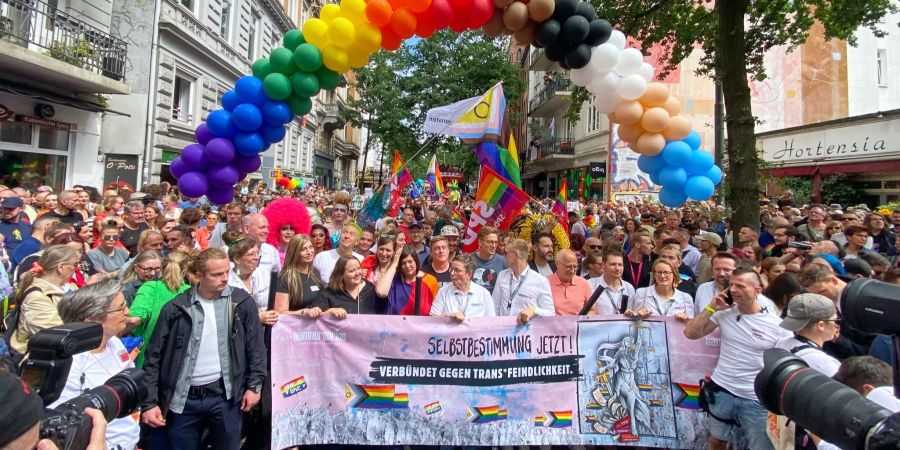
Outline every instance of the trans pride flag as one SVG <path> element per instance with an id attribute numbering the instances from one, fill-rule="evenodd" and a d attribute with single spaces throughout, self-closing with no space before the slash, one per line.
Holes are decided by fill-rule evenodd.
<path id="1" fill-rule="evenodd" d="M 487 225 L 503 231 L 509 227 L 530 197 L 524 192 L 491 168 L 484 165 L 482 172 L 471 213 L 463 240 L 463 252 L 470 253 L 477 250 L 477 234 L 482 226 Z"/>
<path id="2" fill-rule="evenodd" d="M 559 186 L 559 192 L 552 208 L 552 214 L 557 217 L 557 221 L 562 224 L 567 231 L 569 230 L 568 224 L 567 207 L 566 208 L 568 191 L 567 178 L 563 178 Z"/>
<path id="3" fill-rule="evenodd" d="M 440 171 L 436 161 L 436 153 L 432 158 L 429 167 L 428 171 L 426 175 L 426 179 L 431 185 L 433 189 L 433 195 L 440 196 L 445 190 L 442 179 Z"/>

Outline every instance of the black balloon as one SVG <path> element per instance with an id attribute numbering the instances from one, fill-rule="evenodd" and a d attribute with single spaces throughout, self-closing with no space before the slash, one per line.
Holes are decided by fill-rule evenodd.
<path id="1" fill-rule="evenodd" d="M 578 15 L 573 15 L 565 21 L 562 27 L 562 35 L 569 44 L 576 45 L 582 43 L 588 35 L 590 30 L 590 25 L 587 19 Z"/>
<path id="2" fill-rule="evenodd" d="M 575 14 L 576 14 L 585 18 L 590 22 L 596 19 L 596 11 L 594 7 L 589 3 L 583 1 L 578 3 Z"/>
<path id="3" fill-rule="evenodd" d="M 591 47 L 586 44 L 580 44 L 570 49 L 566 54 L 564 60 L 566 65 L 573 69 L 577 69 L 585 67 L 589 63 L 591 56 Z"/>
<path id="4" fill-rule="evenodd" d="M 544 47 L 548 48 L 557 43 L 562 28 L 560 22 L 553 19 L 548 19 L 548 20 L 540 24 L 536 30 L 535 41 Z"/>
<path id="5" fill-rule="evenodd" d="M 560 22 L 564 22 L 568 18 L 576 13 L 577 8 L 578 4 L 578 0 L 555 0 L 555 6 L 552 18 L 557 20 Z"/>
<path id="6" fill-rule="evenodd" d="M 585 43 L 592 47 L 600 45 L 608 41 L 609 37 L 611 36 L 612 28 L 611 24 L 607 21 L 603 19 L 597 19 L 590 22 L 589 27 L 589 33 L 585 41 Z"/>
<path id="7" fill-rule="evenodd" d="M 555 62 L 561 62 L 564 58 L 567 52 L 570 48 L 570 46 L 562 40 L 558 40 L 554 45 L 547 46 L 545 49 L 545 53 L 548 59 Z"/>
<path id="8" fill-rule="evenodd" d="M 570 70 L 573 68 L 565 62 L 565 58 L 561 59 L 563 60 L 558 61 L 559 66 L 563 69 L 566 70 Z"/>

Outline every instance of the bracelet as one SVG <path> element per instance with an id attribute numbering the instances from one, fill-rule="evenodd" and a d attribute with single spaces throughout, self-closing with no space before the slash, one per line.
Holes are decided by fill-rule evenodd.
<path id="1" fill-rule="evenodd" d="M 711 314 L 714 314 L 718 311 L 711 307 L 712 306 L 707 305 L 704 309 L 707 311 Z"/>

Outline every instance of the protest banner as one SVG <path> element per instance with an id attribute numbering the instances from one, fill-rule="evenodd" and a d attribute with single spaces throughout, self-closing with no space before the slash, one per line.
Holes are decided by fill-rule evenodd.
<path id="1" fill-rule="evenodd" d="M 677 448 L 706 447 L 705 416 L 698 410 L 698 381 L 711 372 L 718 356 L 718 338 L 712 335 L 696 342 L 683 337 L 684 325 L 672 318 L 637 322 L 620 316 L 599 318 L 569 317 L 536 318 L 526 326 L 517 326 L 513 317 L 471 318 L 461 323 L 445 318 L 351 315 L 342 321 L 284 315 L 272 332 L 273 449 L 312 444 L 425 445 L 620 445 Z"/>

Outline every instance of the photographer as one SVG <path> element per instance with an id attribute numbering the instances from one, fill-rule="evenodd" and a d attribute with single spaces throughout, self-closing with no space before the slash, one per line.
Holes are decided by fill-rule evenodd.
<path id="1" fill-rule="evenodd" d="M 91 351 L 74 355 L 71 368 L 63 391 L 57 401 L 49 406 L 53 408 L 89 390 L 106 383 L 108 379 L 125 369 L 134 367 L 126 349 L 117 336 L 125 330 L 128 308 L 122 291 L 122 282 L 116 279 L 106 279 L 97 283 L 88 285 L 61 300 L 58 306 L 59 313 L 64 323 L 83 322 L 101 323 L 103 330 L 103 334 L 100 346 Z M 106 437 L 107 446 L 111 449 L 135 449 L 139 436 L 139 424 L 131 415 L 111 421 L 107 426 Z"/>

